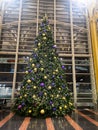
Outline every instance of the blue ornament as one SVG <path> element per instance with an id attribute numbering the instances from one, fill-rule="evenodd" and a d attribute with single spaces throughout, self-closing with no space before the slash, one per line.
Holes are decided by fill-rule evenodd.
<path id="1" fill-rule="evenodd" d="M 65 85 L 62 85 L 62 88 L 65 88 Z"/>
<path id="2" fill-rule="evenodd" d="M 52 100 L 51 102 L 50 100 L 49 104 L 53 104 Z"/>
<path id="3" fill-rule="evenodd" d="M 53 74 L 52 78 L 56 77 L 54 76 Z"/>
<path id="4" fill-rule="evenodd" d="M 22 106 L 25 106 L 25 103 L 23 101 Z"/>
<path id="5" fill-rule="evenodd" d="M 43 92 L 41 92 L 37 95 L 42 96 L 43 94 Z"/>
<path id="6" fill-rule="evenodd" d="M 44 27 L 45 24 L 43 23 L 42 22 L 40 26 L 43 27 Z"/>
<path id="7" fill-rule="evenodd" d="M 27 88 L 28 89 L 31 87 L 28 85 Z"/>
<path id="8" fill-rule="evenodd" d="M 37 56 L 37 54 L 33 54 L 33 58 L 36 58 Z"/>
<path id="9" fill-rule="evenodd" d="M 62 76 L 59 77 L 62 79 Z"/>
<path id="10" fill-rule="evenodd" d="M 53 44 L 53 48 L 56 48 L 58 46 L 54 45 Z"/>
<path id="11" fill-rule="evenodd" d="M 30 71 L 33 72 L 33 70 Z"/>
<path id="12" fill-rule="evenodd" d="M 53 107 L 53 111 L 56 111 L 56 109 L 57 108 Z"/>
<path id="13" fill-rule="evenodd" d="M 66 68 L 64 67 L 66 66 L 62 65 L 62 69 Z"/>
<path id="14" fill-rule="evenodd" d="M 37 68 L 41 67 L 40 66 L 40 64 L 37 64 Z"/>
<path id="15" fill-rule="evenodd" d="M 28 72 L 31 72 L 31 69 L 29 69 Z"/>
<path id="16" fill-rule="evenodd" d="M 52 85 L 53 86 L 56 84 L 53 82 Z"/>
<path id="17" fill-rule="evenodd" d="M 31 80 L 34 81 L 34 78 L 32 76 Z"/>
<path id="18" fill-rule="evenodd" d="M 40 83 L 40 86 L 43 87 L 46 85 L 44 83 Z"/>
<path id="19" fill-rule="evenodd" d="M 36 53 L 34 56 L 35 57 L 37 57 Z"/>

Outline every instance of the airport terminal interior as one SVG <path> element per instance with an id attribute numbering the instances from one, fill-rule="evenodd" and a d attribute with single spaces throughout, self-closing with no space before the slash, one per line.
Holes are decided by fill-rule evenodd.
<path id="1" fill-rule="evenodd" d="M 0 130 L 61 130 L 98 130 L 98 0 L 0 0 Z M 44 16 L 46 16 L 50 24 L 53 35 L 54 41 L 56 45 L 56 51 L 61 62 L 65 67 L 66 80 L 72 95 L 72 100 L 75 107 L 74 112 L 70 115 L 66 115 L 63 117 L 48 117 L 44 119 L 42 118 L 34 118 L 21 116 L 17 115 L 10 110 L 11 106 L 18 92 L 21 88 L 21 85 L 25 74 L 25 70 L 30 55 L 35 47 L 35 39 L 39 32 L 40 23 L 41 23 Z"/>

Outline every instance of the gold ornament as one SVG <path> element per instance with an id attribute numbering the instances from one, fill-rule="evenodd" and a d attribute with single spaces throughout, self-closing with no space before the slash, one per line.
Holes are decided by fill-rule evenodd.
<path id="1" fill-rule="evenodd" d="M 30 113 L 33 111 L 31 110 L 27 111 Z"/>
<path id="2" fill-rule="evenodd" d="M 54 71 L 53 74 L 56 74 Z"/>
<path id="3" fill-rule="evenodd" d="M 41 68 L 41 71 L 45 70 L 43 69 L 45 68 Z"/>
<path id="4" fill-rule="evenodd" d="M 58 72 L 58 69 L 54 70 L 57 72 Z"/>
<path id="5" fill-rule="evenodd" d="M 32 60 L 32 58 L 30 58 L 30 63 Z"/>
<path id="6" fill-rule="evenodd" d="M 59 110 L 62 110 L 62 107 L 59 107 Z"/>
<path id="7" fill-rule="evenodd" d="M 43 108 L 40 112 L 42 114 L 46 113 L 45 112 Z"/>
<path id="8" fill-rule="evenodd" d="M 56 57 L 53 58 L 56 59 Z"/>
<path id="9" fill-rule="evenodd" d="M 33 50 L 37 51 L 39 49 L 36 48 Z"/>
<path id="10" fill-rule="evenodd" d="M 38 43 L 38 46 L 42 45 L 40 44 L 42 43 Z"/>
<path id="11" fill-rule="evenodd" d="M 66 109 L 67 107 L 65 104 L 64 108 Z"/>
<path id="12" fill-rule="evenodd" d="M 50 30 L 50 27 L 48 27 L 48 30 Z"/>
<path id="13" fill-rule="evenodd" d="M 70 101 L 69 104 L 71 107 L 73 105 Z"/>
<path id="14" fill-rule="evenodd" d="M 58 89 L 61 90 L 61 88 Z"/>
<path id="15" fill-rule="evenodd" d="M 54 96 L 55 95 L 51 95 L 52 99 Z"/>
<path id="16" fill-rule="evenodd" d="M 45 36 L 45 33 L 41 34 L 44 36 Z"/>
<path id="17" fill-rule="evenodd" d="M 46 96 L 47 94 L 45 91 L 44 95 Z"/>
<path id="18" fill-rule="evenodd" d="M 47 26 L 50 27 L 50 25 Z"/>
<path id="19" fill-rule="evenodd" d="M 38 29 L 41 30 L 41 28 Z"/>
<path id="20" fill-rule="evenodd" d="M 22 99 L 22 96 L 20 96 L 20 99 Z"/>
<path id="21" fill-rule="evenodd" d="M 37 68 L 34 68 L 34 72 L 37 72 Z"/>
<path id="22" fill-rule="evenodd" d="M 44 76 L 44 79 L 47 79 L 47 76 Z"/>
<path id="23" fill-rule="evenodd" d="M 41 61 L 40 59 L 40 63 L 43 63 L 42 59 Z"/>
<path id="24" fill-rule="evenodd" d="M 61 98 L 64 100 L 67 98 L 63 97 Z"/>
<path id="25" fill-rule="evenodd" d="M 57 94 L 57 97 L 59 97 L 59 94 Z"/>
<path id="26" fill-rule="evenodd" d="M 36 66 L 34 65 L 36 64 L 32 64 L 32 67 Z"/>
<path id="27" fill-rule="evenodd" d="M 34 89 L 36 89 L 36 86 L 33 86 Z"/>
<path id="28" fill-rule="evenodd" d="M 27 94 L 25 94 L 24 97 L 27 97 Z"/>
<path id="29" fill-rule="evenodd" d="M 51 86 L 48 86 L 48 89 L 51 89 Z"/>
<path id="30" fill-rule="evenodd" d="M 44 37 L 43 36 L 43 40 L 46 40 L 48 38 Z"/>
<path id="31" fill-rule="evenodd" d="M 47 55 L 44 56 L 47 57 Z"/>
<path id="32" fill-rule="evenodd" d="M 54 104 L 52 104 L 52 107 L 54 107 Z"/>
<path id="33" fill-rule="evenodd" d="M 28 74 L 28 71 L 24 72 L 27 74 Z"/>
<path id="34" fill-rule="evenodd" d="M 36 98 L 36 95 L 31 96 L 34 98 Z"/>
<path id="35" fill-rule="evenodd" d="M 31 83 L 31 80 L 29 79 L 28 78 L 27 83 Z"/>

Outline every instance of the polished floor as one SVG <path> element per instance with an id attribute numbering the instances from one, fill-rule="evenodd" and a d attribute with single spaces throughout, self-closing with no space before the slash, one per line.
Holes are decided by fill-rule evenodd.
<path id="1" fill-rule="evenodd" d="M 39 119 L 27 117 L 21 117 L 17 115 L 14 113 L 13 113 L 6 109 L 5 110 L 1 109 L 0 112 L 0 130 L 98 130 L 98 112 L 97 110 L 82 108 L 83 109 L 79 109 L 75 110 L 71 116 L 68 116 L 68 115 L 64 117 L 54 118 Z"/>

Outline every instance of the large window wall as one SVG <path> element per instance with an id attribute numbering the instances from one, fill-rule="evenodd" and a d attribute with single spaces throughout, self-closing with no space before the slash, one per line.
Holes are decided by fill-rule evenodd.
<path id="1" fill-rule="evenodd" d="M 24 75 L 24 71 L 27 64 L 28 58 L 31 53 L 34 46 L 34 40 L 38 32 L 39 25 L 44 15 L 47 15 L 52 28 L 54 39 L 56 43 L 57 47 L 57 52 L 62 63 L 65 67 L 66 79 L 68 83 L 70 90 L 72 91 L 74 103 L 76 105 L 91 105 L 96 102 L 96 92 L 94 78 L 93 63 L 90 38 L 90 34 L 88 20 L 87 11 L 85 6 L 80 5 L 72 0 L 15 0 L 9 1 L 4 0 L 1 5 L 0 26 L 0 91 L 0 98 L 5 98 L 3 97 L 14 99 L 15 90 L 20 89 L 22 79 Z"/>

